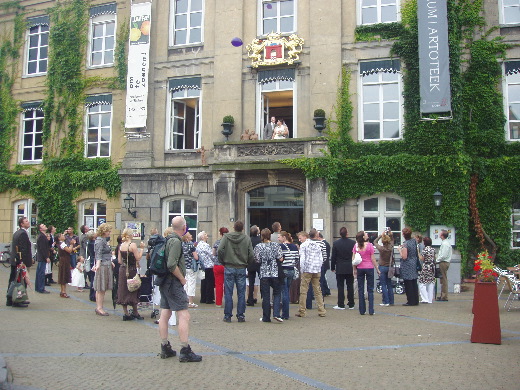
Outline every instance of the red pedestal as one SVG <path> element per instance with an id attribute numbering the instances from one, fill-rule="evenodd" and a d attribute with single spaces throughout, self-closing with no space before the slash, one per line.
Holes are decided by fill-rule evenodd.
<path id="1" fill-rule="evenodd" d="M 480 343 L 501 344 L 501 334 L 497 287 L 496 283 L 476 282 L 474 291 L 473 312 L 474 315 L 471 338 L 471 342 Z"/>

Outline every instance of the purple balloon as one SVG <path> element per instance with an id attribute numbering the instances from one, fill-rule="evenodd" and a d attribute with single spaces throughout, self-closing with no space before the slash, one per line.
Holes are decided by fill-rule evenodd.
<path id="1" fill-rule="evenodd" d="M 266 6 L 267 9 L 272 9 L 272 4 L 268 3 Z"/>
<path id="2" fill-rule="evenodd" d="M 231 44 L 235 47 L 239 47 L 243 45 L 243 41 L 240 38 L 236 37 L 231 40 Z"/>

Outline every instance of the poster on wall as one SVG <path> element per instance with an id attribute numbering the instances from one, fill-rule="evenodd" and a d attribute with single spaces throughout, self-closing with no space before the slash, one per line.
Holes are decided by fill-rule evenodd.
<path id="1" fill-rule="evenodd" d="M 133 239 L 140 239 L 141 237 L 141 223 L 139 222 L 126 222 L 124 227 L 132 230 L 132 235 Z"/>
<path id="2" fill-rule="evenodd" d="M 440 246 L 442 242 L 441 238 L 440 237 L 440 233 L 443 229 L 448 231 L 448 237 L 447 239 L 451 246 L 455 246 L 455 238 L 456 234 L 455 232 L 455 228 L 451 226 L 439 225 L 431 225 L 430 228 L 430 237 L 432 240 L 432 245 L 436 246 Z"/>
<path id="3" fill-rule="evenodd" d="M 151 2 L 146 3 L 132 4 L 131 9 L 129 40 L 128 65 L 125 128 L 141 128 L 146 127 L 147 113 L 148 80 L 150 40 L 151 20 Z"/>

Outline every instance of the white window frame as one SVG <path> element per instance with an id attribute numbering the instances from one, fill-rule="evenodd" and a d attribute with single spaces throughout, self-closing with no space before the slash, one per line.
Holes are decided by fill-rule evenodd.
<path id="1" fill-rule="evenodd" d="M 89 68 L 93 68 L 110 67 L 114 66 L 115 48 L 116 43 L 117 25 L 116 14 L 104 14 L 90 18 L 89 33 L 88 54 L 88 58 L 87 62 Z M 96 37 L 102 41 L 102 49 L 96 52 L 102 52 L 102 60 L 100 64 L 92 64 L 94 33 L 94 27 L 99 25 L 103 25 L 103 30 L 104 34 L 102 38 Z M 111 23 L 114 25 L 113 42 L 114 40 L 112 49 L 106 49 L 105 47 L 107 38 L 113 35 L 106 35 L 106 26 Z M 112 62 L 106 62 L 106 54 L 112 51 Z"/>
<path id="2" fill-rule="evenodd" d="M 373 83 L 372 85 L 379 85 L 379 98 L 377 104 L 379 104 L 379 125 L 380 137 L 373 139 L 365 139 L 364 126 L 365 122 L 364 115 L 364 107 L 363 80 L 364 76 L 359 71 L 358 86 L 358 136 L 358 140 L 366 142 L 393 141 L 401 139 L 403 134 L 403 102 L 402 75 L 399 70 L 396 74 L 398 75 L 397 82 L 393 81 L 384 81 L 382 80 L 384 72 L 377 72 L 379 80 L 377 83 Z M 384 115 L 384 102 L 388 103 L 397 102 L 399 111 L 398 120 L 399 135 L 395 138 L 386 138 L 382 136 L 384 133 L 384 124 L 385 120 Z M 391 85 L 396 83 L 398 90 L 398 101 L 392 100 L 385 101 L 383 98 L 383 85 Z M 396 121 L 394 120 L 387 120 L 387 122 Z M 376 123 L 376 121 L 371 121 L 372 123 Z"/>
<path id="3" fill-rule="evenodd" d="M 520 24 L 520 4 L 511 5 L 511 6 L 505 4 L 506 0 L 499 0 L 499 23 L 501 26 L 508 27 L 519 26 Z M 518 20 L 512 23 L 506 23 L 505 20 L 505 15 L 507 14 L 509 15 L 514 13 L 514 11 L 515 7 L 517 9 L 516 13 L 519 15 Z"/>
<path id="4" fill-rule="evenodd" d="M 292 80 L 292 88 L 281 88 L 280 85 L 281 80 L 274 80 L 275 88 L 271 89 L 264 88 L 265 85 L 257 81 L 256 88 L 256 115 L 257 117 L 256 122 L 257 124 L 256 133 L 259 137 L 259 139 L 263 139 L 264 135 L 263 133 L 266 123 L 264 123 L 264 115 L 263 108 L 264 110 L 263 99 L 263 93 L 267 92 L 271 92 L 286 91 L 292 90 L 293 94 L 293 109 L 292 115 L 293 121 L 292 138 L 298 138 L 297 101 L 297 95 L 298 97 L 297 89 L 297 85 L 296 80 Z M 269 112 L 268 119 L 272 116 Z M 288 82 L 288 80 L 282 80 L 284 82 Z"/>
<path id="5" fill-rule="evenodd" d="M 202 11 L 191 11 L 192 0 L 188 0 L 188 11 L 181 14 L 187 14 L 187 27 L 180 29 L 176 29 L 175 22 L 176 10 L 175 8 L 176 4 L 175 0 L 170 0 L 170 20 L 169 27 L 170 25 L 169 42 L 169 46 L 173 47 L 192 46 L 199 46 L 204 43 L 204 30 L 205 0 L 201 0 L 202 2 Z M 199 42 L 190 42 L 190 34 L 192 29 L 198 26 L 190 26 L 190 14 L 201 13 L 201 19 L 200 32 L 201 34 Z M 185 43 L 179 44 L 175 44 L 175 37 L 176 31 L 181 31 L 186 30 L 186 39 Z"/>
<path id="6" fill-rule="evenodd" d="M 79 225 L 85 225 L 89 226 L 91 230 L 96 230 L 101 223 L 107 222 L 107 202 L 103 200 L 99 199 L 87 199 L 80 202 L 79 207 L 79 211 L 80 216 Z M 85 206 L 90 205 L 91 204 L 93 205 L 94 215 L 85 215 Z M 103 204 L 105 205 L 105 214 L 98 214 L 98 205 Z M 87 218 L 91 218 L 90 222 Z M 92 224 L 89 223 L 92 221 Z"/>
<path id="7" fill-rule="evenodd" d="M 360 198 L 358 202 L 358 221 L 359 231 L 365 231 L 364 218 L 378 218 L 378 229 L 375 235 L 376 238 L 387 226 L 386 218 L 398 218 L 400 221 L 400 230 L 392 230 L 393 235 L 398 234 L 401 238 L 401 243 L 403 240 L 401 231 L 405 227 L 404 222 L 404 199 L 393 193 L 382 193 Z M 386 211 L 386 198 L 392 198 L 400 201 L 400 211 Z M 378 199 L 378 211 L 364 211 L 364 204 L 365 200 L 376 198 Z M 368 230 L 369 232 L 373 232 L 373 230 Z M 396 245 L 398 244 L 396 240 Z"/>
<path id="8" fill-rule="evenodd" d="M 39 234 L 37 226 L 38 222 L 38 209 L 36 204 L 34 200 L 29 198 L 30 199 L 25 199 L 19 200 L 13 203 L 13 216 L 14 214 L 13 223 L 13 232 L 18 231 L 18 219 L 21 217 L 25 217 L 29 219 L 30 225 L 30 237 L 33 241 L 37 236 Z M 18 207 L 24 205 L 23 213 L 18 212 L 19 208 Z M 33 205 L 36 211 L 37 212 L 33 213 Z"/>
<path id="9" fill-rule="evenodd" d="M 50 35 L 50 30 L 49 26 L 45 24 L 41 24 L 27 29 L 27 35 L 26 48 L 25 52 L 26 58 L 24 69 L 24 73 L 26 77 L 31 77 L 45 75 L 47 72 L 48 67 L 49 43 Z M 36 60 L 29 60 L 29 53 L 31 49 L 37 49 L 37 56 Z M 38 36 L 38 45 L 33 47 L 30 46 L 31 36 Z M 29 73 L 29 63 L 33 63 L 31 62 L 36 62 L 36 72 L 32 73 Z M 44 60 L 45 58 L 46 64 L 46 71 L 40 71 L 40 61 Z M 40 57 L 41 51 L 43 47 L 47 47 L 47 57 L 43 58 Z M 47 34 L 47 45 L 41 45 L 42 36 Z M 32 34 L 30 29 L 38 27 L 38 32 Z M 42 32 L 42 27 L 46 27 L 47 31 Z"/>
<path id="10" fill-rule="evenodd" d="M 517 246 L 514 245 L 515 241 L 515 235 L 519 235 L 520 237 L 520 225 L 515 225 L 515 216 L 518 222 L 520 222 L 520 202 L 516 202 L 518 203 L 514 203 L 511 209 L 511 249 L 515 249 L 516 250 L 520 249 L 520 242 L 516 241 L 519 242 Z M 517 206 L 517 208 L 514 207 Z"/>
<path id="11" fill-rule="evenodd" d="M 37 136 L 40 135 L 41 140 L 43 136 L 43 122 L 44 120 L 43 111 L 39 110 L 27 110 L 21 114 L 20 146 L 19 159 L 20 163 L 28 164 L 33 163 L 40 163 L 42 160 L 42 158 L 37 159 L 34 158 L 35 152 L 36 147 L 41 147 L 42 151 L 42 156 L 43 158 L 43 139 L 41 145 L 36 145 L 35 142 Z M 28 160 L 24 160 L 24 153 L 26 149 L 31 149 L 31 154 L 33 158 Z M 32 137 L 32 145 L 25 145 L 25 135 L 30 133 Z M 26 133 L 26 124 L 31 121 L 32 131 L 28 133 Z M 36 121 L 39 121 L 40 119 L 42 123 L 40 132 L 36 130 Z M 32 113 L 32 118 L 26 118 L 26 113 Z M 36 117 L 37 113 L 41 113 L 41 117 Z"/>
<path id="12" fill-rule="evenodd" d="M 104 106 L 107 104 L 96 104 L 91 106 L 86 107 L 86 117 L 85 124 L 86 128 L 85 133 L 85 157 L 90 158 L 107 158 L 111 157 L 112 126 L 113 116 L 113 104 L 110 104 L 110 111 L 89 112 L 91 108 Z M 97 139 L 94 143 L 89 141 L 90 117 L 97 114 L 100 118 L 98 127 L 96 127 L 97 131 Z M 103 127 L 101 125 L 101 116 L 106 113 L 110 113 L 109 137 L 108 141 L 101 140 L 101 131 Z M 97 144 L 97 154 L 94 156 L 88 156 L 88 146 L 92 144 Z M 100 156 L 101 144 L 108 144 L 108 156 Z"/>
<path id="13" fill-rule="evenodd" d="M 400 0 L 394 0 L 396 4 L 383 4 L 383 0 L 376 0 L 376 4 L 372 6 L 363 6 L 363 0 L 357 0 L 357 21 L 358 25 L 369 25 L 383 23 L 393 23 L 401 21 L 400 6 Z M 391 5 L 396 5 L 396 21 L 381 22 L 382 16 L 382 8 L 387 7 Z M 362 19 L 362 15 L 363 9 L 367 8 L 377 8 L 377 21 L 372 23 L 363 23 Z"/>
<path id="14" fill-rule="evenodd" d="M 518 130 L 519 134 L 518 138 L 511 138 L 510 126 L 511 122 L 509 115 L 509 107 L 510 103 L 520 104 L 520 101 L 509 102 L 509 95 L 508 90 L 509 85 L 520 85 L 520 73 L 508 76 L 505 73 L 505 66 L 503 66 L 503 86 L 504 112 L 506 119 L 505 127 L 504 131 L 506 140 L 512 142 L 516 142 L 520 141 L 520 119 L 513 122 L 518 124 Z"/>
<path id="15" fill-rule="evenodd" d="M 258 9 L 258 19 L 257 30 L 259 36 L 265 36 L 272 31 L 263 31 L 263 20 L 264 22 L 263 14 L 263 10 L 264 4 L 271 3 L 280 3 L 289 0 L 258 0 L 257 11 Z M 293 30 L 289 31 L 280 32 L 280 22 L 283 17 L 279 15 L 279 12 L 275 18 L 268 18 L 271 19 L 277 19 L 277 31 L 273 31 L 276 33 L 281 33 L 282 35 L 286 35 L 297 32 L 297 0 L 293 0 L 293 15 L 292 13 L 293 21 Z M 277 10 L 279 11 L 280 7 L 278 5 Z"/>
<path id="16" fill-rule="evenodd" d="M 197 236 L 198 228 L 199 224 L 198 209 L 199 203 L 197 199 L 193 197 L 185 196 L 175 196 L 173 197 L 165 198 L 163 201 L 163 219 L 163 231 L 172 224 L 169 224 L 170 219 L 170 215 L 172 217 L 180 215 L 186 219 L 186 216 L 195 216 L 196 220 L 196 227 L 188 230 L 192 235 L 193 239 L 196 240 Z M 181 212 L 169 214 L 169 203 L 174 201 L 181 201 Z M 196 203 L 197 210 L 196 213 L 185 213 L 185 201 L 192 201 Z"/>
<path id="17" fill-rule="evenodd" d="M 166 150 L 169 151 L 195 150 L 200 148 L 201 144 L 201 139 L 202 129 L 201 125 L 202 121 L 201 115 L 202 107 L 202 90 L 195 88 L 186 88 L 175 91 L 169 91 L 169 103 L 167 109 L 167 119 Z M 194 148 L 190 149 L 185 149 L 186 141 L 186 126 L 184 128 L 184 141 L 183 148 L 174 148 L 174 134 L 181 134 L 178 132 L 174 133 L 174 119 L 173 117 L 174 111 L 173 107 L 175 102 L 181 102 L 189 99 L 196 99 L 197 101 L 195 111 L 193 140 Z M 177 96 L 182 92 L 183 96 Z M 186 125 L 186 121 L 183 122 Z"/>

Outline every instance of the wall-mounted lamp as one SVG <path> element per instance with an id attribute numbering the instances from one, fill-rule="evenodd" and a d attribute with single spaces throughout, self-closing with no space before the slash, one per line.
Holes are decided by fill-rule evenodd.
<path id="1" fill-rule="evenodd" d="M 436 207 L 440 207 L 442 203 L 442 200 L 443 196 L 441 192 L 437 190 L 433 195 L 434 203 Z"/>
<path id="2" fill-rule="evenodd" d="M 135 207 L 135 199 L 130 195 L 132 194 L 128 193 L 126 198 L 123 199 L 124 203 L 124 206 L 132 217 L 136 219 L 137 213 L 136 209 L 132 211 L 131 209 Z"/>

